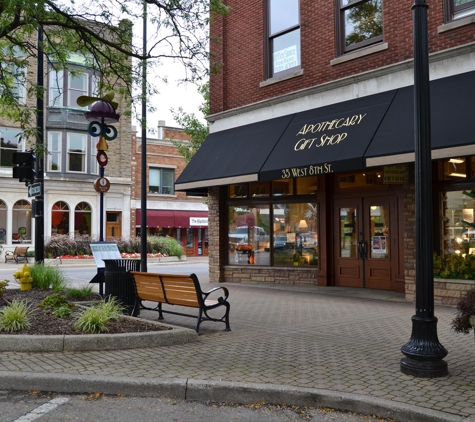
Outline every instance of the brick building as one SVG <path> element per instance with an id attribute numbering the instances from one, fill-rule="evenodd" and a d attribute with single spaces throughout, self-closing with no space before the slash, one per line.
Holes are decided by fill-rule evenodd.
<path id="1" fill-rule="evenodd" d="M 158 125 L 157 138 L 147 138 L 147 178 L 146 182 L 147 190 L 147 235 L 169 235 L 179 240 L 184 245 L 186 256 L 193 256 L 208 255 L 208 208 L 203 197 L 197 196 L 188 196 L 183 192 L 175 192 L 174 183 L 185 167 L 186 163 L 182 156 L 177 152 L 177 147 L 172 144 L 170 140 L 188 140 L 189 138 L 181 128 L 166 126 L 165 121 L 161 120 Z M 141 234 L 141 207 L 142 139 L 133 134 L 132 141 L 132 191 L 131 232 L 137 235 Z"/>
<path id="2" fill-rule="evenodd" d="M 405 293 L 410 300 L 414 293 L 415 229 L 414 204 L 414 156 L 412 0 L 311 1 L 307 0 L 228 0 L 229 14 L 211 23 L 213 59 L 223 64 L 220 73 L 211 75 L 210 96 L 211 100 L 210 135 L 178 180 L 175 189 L 191 192 L 209 192 L 210 276 L 213 282 L 233 281 L 330 285 L 394 290 Z M 428 0 L 428 28 L 431 89 L 434 251 L 443 256 L 475 253 L 474 213 L 475 195 L 469 194 L 475 186 L 475 122 L 472 115 L 475 98 L 475 0 Z M 452 303 L 471 282 L 436 281 L 435 302 Z"/>

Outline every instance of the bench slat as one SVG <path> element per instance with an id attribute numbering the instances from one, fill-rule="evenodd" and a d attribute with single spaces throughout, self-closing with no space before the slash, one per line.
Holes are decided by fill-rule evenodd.
<path id="1" fill-rule="evenodd" d="M 203 293 L 196 275 L 166 274 L 148 273 L 129 271 L 134 278 L 138 299 L 142 301 L 146 300 L 158 302 L 159 319 L 163 319 L 162 312 L 192 317 L 199 319 L 195 329 L 198 333 L 201 321 L 217 321 L 226 323 L 226 330 L 230 331 L 229 322 L 229 312 L 230 306 L 227 300 L 228 290 L 223 287 L 226 297 L 215 300 L 205 299 L 210 292 Z M 201 309 L 200 310 L 198 317 L 182 313 L 162 309 L 162 304 L 167 304 Z M 225 306 L 226 310 L 225 315 L 219 319 L 209 316 L 206 312 L 217 307 Z"/>

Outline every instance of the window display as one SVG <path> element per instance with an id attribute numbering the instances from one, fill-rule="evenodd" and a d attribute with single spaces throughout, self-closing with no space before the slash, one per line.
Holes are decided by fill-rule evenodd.
<path id="1" fill-rule="evenodd" d="M 441 248 L 443 256 L 455 254 L 460 254 L 464 256 L 467 254 L 475 254 L 475 224 L 474 220 L 475 198 L 475 190 L 467 191 L 441 192 L 442 210 L 442 243 Z"/>

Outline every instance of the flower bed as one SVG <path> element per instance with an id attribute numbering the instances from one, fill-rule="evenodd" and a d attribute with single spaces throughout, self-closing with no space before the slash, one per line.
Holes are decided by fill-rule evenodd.
<path id="1" fill-rule="evenodd" d="M 78 259 L 94 259 L 93 255 L 64 255 L 54 258 L 57 259 L 61 260 Z M 121 258 L 125 258 L 130 259 L 137 258 L 137 259 L 141 257 L 141 253 L 121 253 Z M 147 256 L 149 258 L 154 258 L 167 257 L 168 255 L 163 254 L 159 253 L 155 254 L 148 253 Z"/>

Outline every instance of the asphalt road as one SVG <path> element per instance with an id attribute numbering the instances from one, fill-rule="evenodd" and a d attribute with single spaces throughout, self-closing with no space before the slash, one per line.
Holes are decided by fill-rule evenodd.
<path id="1" fill-rule="evenodd" d="M 29 422 L 34 420 L 49 422 L 82 421 L 120 422 L 125 421 L 143 422 L 156 421 L 193 422 L 205 420 L 211 422 L 250 422 L 254 421 L 265 422 L 274 422 L 303 421 L 308 420 L 322 422 L 362 422 L 381 422 L 390 420 L 380 418 L 376 415 L 361 415 L 345 412 L 338 412 L 332 409 L 277 405 L 267 405 L 260 403 L 246 405 L 194 402 L 177 400 L 165 398 L 141 398 L 121 396 L 107 396 L 98 394 L 82 395 L 53 394 L 33 391 L 28 392 L 0 391 L 0 422 Z"/>
<path id="2" fill-rule="evenodd" d="M 209 282 L 208 263 L 181 263 L 159 264 L 152 264 L 148 264 L 148 272 L 164 272 L 176 274 L 188 274 L 195 273 L 202 282 Z M 89 283 L 97 273 L 97 268 L 93 266 L 77 267 L 59 266 L 63 272 L 65 276 L 67 284 L 71 286 L 81 286 Z M 13 273 L 18 269 L 18 265 L 11 265 L 11 267 L 5 268 L 0 268 L 0 279 L 9 279 L 12 285 L 14 285 Z M 94 283 L 95 291 L 98 291 L 98 285 Z"/>

